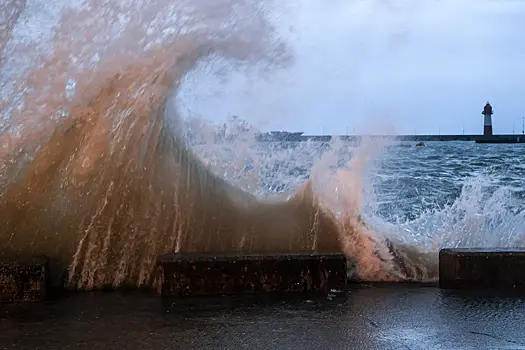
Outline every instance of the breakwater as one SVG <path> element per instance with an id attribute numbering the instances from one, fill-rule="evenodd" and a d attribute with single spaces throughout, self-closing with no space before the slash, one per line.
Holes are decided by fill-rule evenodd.
<path id="1" fill-rule="evenodd" d="M 267 141 L 313 141 L 328 142 L 333 138 L 339 138 L 348 141 L 359 141 L 365 137 L 374 138 L 380 138 L 395 139 L 401 141 L 467 141 L 481 143 L 525 143 L 525 135 L 519 134 L 505 134 L 489 136 L 479 135 L 400 135 L 305 135 L 302 133 L 292 133 L 280 132 L 282 133 L 274 134 L 270 133 L 257 135 L 257 140 L 262 142 Z"/>

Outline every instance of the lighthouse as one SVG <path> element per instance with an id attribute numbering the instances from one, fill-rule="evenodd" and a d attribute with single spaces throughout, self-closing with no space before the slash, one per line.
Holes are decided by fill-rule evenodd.
<path id="1" fill-rule="evenodd" d="M 492 122 L 493 109 L 489 102 L 487 101 L 486 105 L 485 105 L 482 113 L 484 116 L 484 136 L 491 136 L 493 135 Z"/>

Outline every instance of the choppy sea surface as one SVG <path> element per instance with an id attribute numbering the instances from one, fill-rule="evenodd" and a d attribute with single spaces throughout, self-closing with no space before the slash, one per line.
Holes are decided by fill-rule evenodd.
<path id="1" fill-rule="evenodd" d="M 360 188 L 355 191 L 361 193 L 362 215 L 375 224 L 378 229 L 411 242 L 428 243 L 441 247 L 474 246 L 484 247 L 511 246 L 520 245 L 525 237 L 525 144 L 477 144 L 473 142 L 425 142 L 425 147 L 415 147 L 416 142 L 392 141 L 374 147 L 374 141 L 369 141 L 364 147 L 335 139 L 330 142 L 288 142 L 252 143 L 250 152 L 241 146 L 220 147 L 198 146 L 196 151 L 205 159 L 211 159 L 230 154 L 235 163 L 243 165 L 230 172 L 232 163 L 214 163 L 215 171 L 225 173 L 235 183 L 262 196 L 296 191 L 301 184 L 308 180 L 317 162 L 333 173 L 343 168 L 352 173 L 351 160 L 354 155 L 366 155 L 366 164 L 359 164 L 358 172 Z M 257 167 L 253 165 L 262 159 L 262 165 Z M 246 178 L 253 180 L 247 185 Z"/>

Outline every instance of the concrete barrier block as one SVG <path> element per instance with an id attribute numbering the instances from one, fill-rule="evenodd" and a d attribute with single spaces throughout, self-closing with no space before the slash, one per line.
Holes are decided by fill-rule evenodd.
<path id="1" fill-rule="evenodd" d="M 46 299 L 47 289 L 47 277 L 49 264 L 47 257 L 32 257 L 6 261 L 0 261 L 0 302 L 13 302 L 40 301 Z"/>
<path id="2" fill-rule="evenodd" d="M 328 293 L 331 289 L 344 290 L 346 286 L 347 260 L 343 254 L 322 254 L 310 253 L 276 254 L 221 254 L 199 253 L 181 253 L 161 255 L 158 259 L 158 282 L 157 286 L 159 294 L 163 296 L 217 295 L 228 295 L 279 292 L 313 292 Z"/>
<path id="3" fill-rule="evenodd" d="M 439 254 L 439 283 L 440 287 L 445 289 L 504 288 L 516 288 L 525 289 L 525 249 L 514 248 L 510 249 L 468 248 L 455 248 L 453 249 L 442 249 Z"/>

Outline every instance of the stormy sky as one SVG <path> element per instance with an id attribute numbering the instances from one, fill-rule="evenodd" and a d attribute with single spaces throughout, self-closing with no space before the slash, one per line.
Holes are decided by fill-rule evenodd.
<path id="1" fill-rule="evenodd" d="M 265 79 L 245 79 L 242 74 L 230 75 L 226 83 L 218 83 L 207 77 L 209 84 L 199 83 L 199 93 L 184 101 L 184 108 L 207 119 L 220 122 L 232 114 L 238 115 L 264 130 L 303 131 L 307 134 L 381 133 L 418 134 L 429 133 L 442 134 L 481 133 L 483 125 L 482 108 L 486 101 L 490 101 L 494 109 L 493 123 L 495 133 L 522 132 L 522 119 L 525 115 L 525 0 L 402 0 L 390 1 L 368 0 L 344 1 L 298 0 L 274 12 L 274 20 L 281 34 L 293 50 L 294 64 L 285 70 L 274 71 Z"/>

